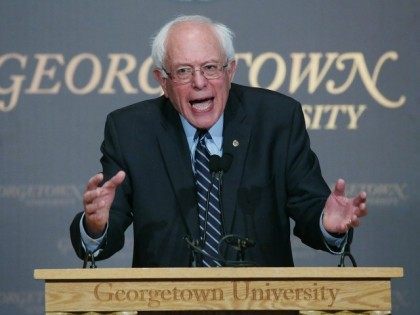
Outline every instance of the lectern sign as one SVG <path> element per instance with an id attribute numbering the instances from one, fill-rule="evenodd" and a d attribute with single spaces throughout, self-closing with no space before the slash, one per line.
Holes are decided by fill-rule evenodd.
<path id="1" fill-rule="evenodd" d="M 234 309 L 243 305 L 249 308 L 258 309 L 263 305 L 267 308 L 281 309 L 290 306 L 308 307 L 321 306 L 325 309 L 333 308 L 337 297 L 341 303 L 345 301 L 353 303 L 356 301 L 349 300 L 349 291 L 344 287 L 350 287 L 356 284 L 349 282 L 339 284 L 332 284 L 328 282 L 320 282 L 308 283 L 300 282 L 291 284 L 285 281 L 216 281 L 214 282 L 177 282 L 169 284 L 158 282 L 149 284 L 126 282 L 101 282 L 93 285 L 93 298 L 86 295 L 86 298 L 93 301 L 97 305 L 107 309 L 107 305 L 116 306 L 120 303 L 133 305 L 135 309 L 181 309 L 188 304 L 190 308 L 198 304 L 202 308 L 215 308 L 221 303 L 229 305 Z M 380 289 L 372 283 L 364 283 L 364 293 L 369 292 L 379 297 L 385 298 L 390 301 L 389 295 L 384 295 L 385 289 Z M 362 294 L 357 299 L 362 309 L 367 309 L 368 303 L 364 301 Z M 91 291 L 91 285 L 88 285 L 87 291 Z"/>
<path id="2" fill-rule="evenodd" d="M 293 309 L 298 310 L 380 310 L 385 311 L 391 309 L 391 298 L 390 277 L 402 276 L 402 270 L 398 268 L 213 268 L 173 268 L 161 269 L 113 269 L 49 271 L 50 276 L 42 276 L 42 270 L 37 270 L 35 274 L 37 278 L 46 279 L 46 312 L 127 311 L 188 310 L 279 310 Z"/>

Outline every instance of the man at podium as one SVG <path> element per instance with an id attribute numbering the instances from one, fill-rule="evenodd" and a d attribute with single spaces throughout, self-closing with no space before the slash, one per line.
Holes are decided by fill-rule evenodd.
<path id="1" fill-rule="evenodd" d="M 310 247 L 339 254 L 346 242 L 349 229 L 359 226 L 360 218 L 367 214 L 365 191 L 352 198 L 345 197 L 345 181 L 339 178 L 332 193 L 323 179 L 317 157 L 311 149 L 300 104 L 296 100 L 276 92 L 243 86 L 232 83 L 236 68 L 232 30 L 203 16 L 181 16 L 163 26 L 153 39 L 152 50 L 155 77 L 164 93 L 161 97 L 141 102 L 115 111 L 108 115 L 101 150 L 103 172 L 92 177 L 87 184 L 83 199 L 84 211 L 76 215 L 71 225 L 71 240 L 77 255 L 83 259 L 89 254 L 97 260 L 106 259 L 123 247 L 125 229 L 133 223 L 134 240 L 133 267 L 234 266 L 293 266 L 290 238 L 289 217 L 295 221 L 294 234 Z"/>

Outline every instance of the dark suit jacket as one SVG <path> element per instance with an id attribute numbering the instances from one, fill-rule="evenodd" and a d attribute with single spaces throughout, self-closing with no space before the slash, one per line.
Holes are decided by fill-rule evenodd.
<path id="1" fill-rule="evenodd" d="M 248 250 L 246 258 L 262 266 L 293 266 L 293 260 L 291 250 L 289 217 L 296 222 L 294 232 L 304 243 L 316 249 L 326 250 L 319 226 L 319 218 L 330 191 L 322 177 L 316 155 L 312 152 L 300 104 L 291 98 L 275 92 L 232 84 L 224 115 L 223 152 L 233 154 L 233 162 L 230 169 L 223 175 L 223 223 L 226 233 L 233 233 L 255 240 L 256 246 Z M 198 214 L 195 187 L 189 149 L 179 116 L 168 99 L 162 96 L 156 99 L 145 101 L 114 111 L 108 116 L 105 128 L 105 135 L 101 150 L 103 154 L 101 160 L 105 177 L 109 178 L 122 168 L 128 175 L 117 193 L 110 214 L 107 237 L 98 260 L 107 258 L 122 248 L 124 244 L 124 231 L 132 222 L 134 233 L 133 267 L 188 266 L 191 261 L 190 252 L 184 238 L 187 234 L 198 240 Z M 81 216 L 79 212 L 71 226 L 71 239 L 77 254 L 81 259 L 84 255 L 80 237 L 79 224 Z M 238 146 L 233 145 L 234 140 L 239 142 Z"/>

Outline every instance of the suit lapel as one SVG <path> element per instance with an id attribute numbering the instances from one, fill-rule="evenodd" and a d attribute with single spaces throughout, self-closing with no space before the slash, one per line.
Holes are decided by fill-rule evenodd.
<path id="1" fill-rule="evenodd" d="M 181 218 L 186 226 L 186 234 L 190 234 L 194 239 L 198 239 L 199 232 L 198 223 L 197 204 L 194 180 L 191 164 L 190 152 L 186 138 L 178 114 L 169 101 L 166 101 L 162 109 L 163 115 L 162 124 L 162 128 L 159 128 L 158 136 L 158 140 L 164 161 L 166 165 L 168 174 L 174 190 L 179 205 Z"/>
<path id="2" fill-rule="evenodd" d="M 225 233 L 227 234 L 232 233 L 233 222 L 237 204 L 237 192 L 241 182 L 245 162 L 250 138 L 251 128 L 247 121 L 246 116 L 241 105 L 241 101 L 235 93 L 231 91 L 225 111 L 224 120 L 223 145 L 223 152 L 232 154 L 233 158 L 231 168 L 223 175 L 223 203 L 224 223 Z"/>
<path id="3" fill-rule="evenodd" d="M 196 193 L 193 174 L 191 164 L 191 159 L 187 141 L 178 114 L 169 101 L 166 101 L 162 109 L 163 115 L 161 126 L 158 133 L 158 140 L 164 161 L 177 199 L 179 204 L 181 214 L 186 225 L 187 231 L 195 239 L 199 239 L 199 226 Z M 224 114 L 223 147 L 223 152 L 232 154 L 233 158 L 232 164 L 229 170 L 223 175 L 223 199 L 224 227 L 227 234 L 232 232 L 232 227 L 235 210 L 237 206 L 237 192 L 241 182 L 245 162 L 250 138 L 251 128 L 247 121 L 245 112 L 243 111 L 239 97 L 231 91 Z"/>

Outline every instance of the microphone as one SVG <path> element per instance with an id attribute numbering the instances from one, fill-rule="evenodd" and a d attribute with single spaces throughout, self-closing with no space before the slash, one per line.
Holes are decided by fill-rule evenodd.
<path id="1" fill-rule="evenodd" d="M 226 153 L 222 156 L 221 161 L 221 168 L 223 172 L 227 172 L 230 168 L 233 160 L 233 156 L 231 154 L 227 153 Z"/>
<path id="2" fill-rule="evenodd" d="M 86 253 L 84 257 L 83 268 L 83 269 L 87 268 L 87 265 L 89 261 L 90 263 L 90 268 L 93 269 L 97 268 L 95 261 L 94 254 L 90 251 L 86 251 Z"/>
<path id="3" fill-rule="evenodd" d="M 254 240 L 247 238 L 242 237 L 234 234 L 227 234 L 229 235 L 225 235 L 221 240 L 221 244 L 223 242 L 230 246 L 237 251 L 237 260 L 242 261 L 246 260 L 245 259 L 245 250 L 250 247 L 254 247 L 255 245 L 256 244 Z"/>
<path id="4" fill-rule="evenodd" d="M 349 258 L 351 262 L 353 267 L 357 267 L 357 264 L 355 259 L 351 252 L 350 247 L 351 244 L 353 239 L 353 228 L 349 228 L 347 238 L 343 253 L 341 254 L 340 261 L 338 267 L 345 267 L 345 258 L 347 257 Z"/>
<path id="5" fill-rule="evenodd" d="M 231 154 L 227 153 L 221 157 L 217 155 L 211 155 L 209 159 L 209 168 L 212 173 L 217 173 L 226 172 L 229 170 L 233 160 L 233 156 Z"/>
<path id="6" fill-rule="evenodd" d="M 257 266 L 255 262 L 251 261 L 239 260 L 231 261 L 233 260 L 227 260 L 221 257 L 216 257 L 211 255 L 207 253 L 199 246 L 199 242 L 193 240 L 189 237 L 185 235 L 184 240 L 188 245 L 194 256 L 197 256 L 194 254 L 198 254 L 204 256 L 205 256 L 211 259 L 219 262 L 222 266 L 231 267 L 253 267 Z M 195 266 L 197 265 L 192 265 Z"/>
<path id="7" fill-rule="evenodd" d="M 234 234 L 228 234 L 222 238 L 222 242 L 223 241 L 227 244 L 233 246 L 237 246 L 244 247 L 246 248 L 255 246 L 255 241 L 251 239 L 242 237 Z"/>

